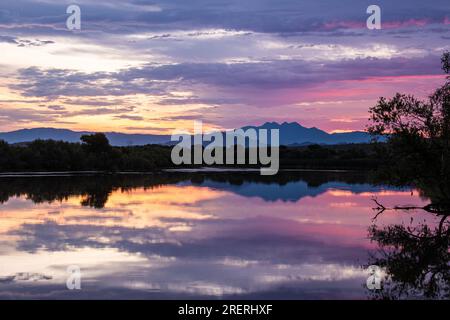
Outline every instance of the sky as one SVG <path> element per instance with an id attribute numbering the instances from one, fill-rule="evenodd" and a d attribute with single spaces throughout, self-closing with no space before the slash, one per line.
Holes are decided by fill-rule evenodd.
<path id="1" fill-rule="evenodd" d="M 450 50 L 450 2 L 446 0 L 421 1 L 310 0 L 77 0 L 1 0 L 0 8 L 0 132 L 26 128 L 49 127 L 96 131 L 117 131 L 131 133 L 169 134 L 175 130 L 192 130 L 194 120 L 201 120 L 205 129 L 227 129 L 250 125 L 260 125 L 267 121 L 298 122 L 307 127 L 317 127 L 330 132 L 341 132 L 364 129 L 367 124 L 368 110 L 381 97 L 389 97 L 398 92 L 413 94 L 424 98 L 445 81 L 440 66 L 440 57 L 445 50 Z M 366 25 L 367 7 L 376 3 L 381 9 L 381 30 L 369 30 Z M 81 30 L 68 30 L 66 9 L 71 4 L 77 4 L 81 10 Z"/>

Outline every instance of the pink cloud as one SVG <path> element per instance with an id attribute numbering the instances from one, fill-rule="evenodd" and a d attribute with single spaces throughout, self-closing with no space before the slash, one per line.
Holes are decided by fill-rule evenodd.
<path id="1" fill-rule="evenodd" d="M 366 28 L 366 24 L 364 22 L 358 21 L 332 21 L 330 22 L 326 22 L 322 27 L 323 30 L 327 30 L 344 29 L 359 29 Z"/>
<path id="2" fill-rule="evenodd" d="M 433 24 L 442 24 L 446 25 L 450 24 L 450 19 L 446 16 L 443 21 L 436 21 L 425 18 L 421 19 L 416 19 L 412 18 L 407 20 L 401 21 L 382 21 L 382 29 L 391 29 L 413 27 L 422 27 Z M 365 21 L 332 21 L 324 23 L 320 28 L 325 31 L 329 31 L 339 29 L 365 29 L 366 25 Z"/>
<path id="3" fill-rule="evenodd" d="M 427 19 L 408 19 L 410 20 L 400 21 L 394 21 L 382 22 L 382 27 L 385 28 L 390 29 L 406 27 L 421 27 L 434 23 L 432 22 L 431 22 Z"/>

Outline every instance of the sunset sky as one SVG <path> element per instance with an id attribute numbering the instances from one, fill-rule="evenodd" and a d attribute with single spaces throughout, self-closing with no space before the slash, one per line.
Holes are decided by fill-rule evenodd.
<path id="1" fill-rule="evenodd" d="M 208 129 L 226 129 L 249 125 L 258 125 L 268 121 L 296 121 L 307 127 L 315 126 L 330 132 L 365 129 L 368 108 L 381 96 L 391 97 L 397 91 L 424 97 L 445 81 L 440 66 L 440 55 L 450 48 L 450 0 L 373 1 L 357 0 L 330 1 L 274 0 L 52 0 L 1 0 L 0 7 L 0 131 L 39 127 L 50 127 L 80 130 L 170 134 L 174 129 L 191 129 L 193 120 L 202 120 Z M 81 31 L 69 31 L 66 26 L 68 4 L 78 4 L 81 9 Z M 367 7 L 374 3 L 381 7 L 382 30 L 366 29 Z"/>

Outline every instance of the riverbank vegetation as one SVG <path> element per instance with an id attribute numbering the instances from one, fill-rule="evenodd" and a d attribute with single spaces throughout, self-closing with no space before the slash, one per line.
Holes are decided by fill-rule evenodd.
<path id="1" fill-rule="evenodd" d="M 141 171 L 145 172 L 168 168 L 180 167 L 173 164 L 171 160 L 171 146 L 155 145 L 119 147 L 112 147 L 105 136 L 100 133 L 95 135 L 83 136 L 81 143 L 70 143 L 61 141 L 45 140 L 38 140 L 28 143 L 15 144 L 11 145 L 0 140 L 0 172 L 68 171 L 104 171 L 108 172 L 127 171 Z M 280 168 L 331 169 L 372 169 L 378 167 L 381 163 L 384 145 L 360 144 L 336 145 L 332 146 L 314 145 L 295 147 L 280 146 Z M 233 165 L 233 167 L 260 167 L 253 165 Z M 207 166 L 203 164 L 196 167 Z"/>

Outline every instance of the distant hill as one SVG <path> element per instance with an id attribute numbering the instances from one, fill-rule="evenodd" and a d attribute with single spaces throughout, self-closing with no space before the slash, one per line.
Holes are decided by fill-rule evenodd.
<path id="1" fill-rule="evenodd" d="M 306 128 L 296 122 L 290 122 L 292 123 L 285 122 L 281 124 L 274 122 L 268 122 L 259 127 L 249 126 L 242 128 L 244 130 L 249 128 L 262 129 L 280 129 L 280 145 L 294 145 L 298 146 L 312 144 L 330 144 L 328 145 L 337 144 L 360 143 L 370 143 L 371 137 L 368 133 L 360 131 L 356 131 L 344 133 L 336 133 L 330 134 L 324 131 L 314 127 L 312 128 Z"/>
<path id="2" fill-rule="evenodd" d="M 12 144 L 13 143 L 28 142 L 38 139 L 47 140 L 53 140 L 71 142 L 80 142 L 80 138 L 82 135 L 94 133 L 85 131 L 79 132 L 65 129 L 45 128 L 37 128 L 33 129 L 25 129 L 4 133 L 0 133 L 0 140 L 4 140 Z M 142 145 L 151 144 L 164 144 L 170 142 L 170 136 L 166 135 L 136 134 L 128 134 L 113 132 L 105 132 L 106 135 L 112 145 L 117 146 Z"/>
<path id="3" fill-rule="evenodd" d="M 285 122 L 281 124 L 274 122 L 268 122 L 260 126 L 249 126 L 241 128 L 244 130 L 251 128 L 258 129 L 280 129 L 280 145 L 293 145 L 295 146 L 313 144 L 329 144 L 368 143 L 371 138 L 367 133 L 358 131 L 345 133 L 338 133 L 330 134 L 317 128 L 306 128 L 295 122 L 289 123 Z M 28 142 L 38 139 L 46 140 L 50 139 L 55 140 L 71 142 L 79 142 L 82 135 L 93 133 L 85 131 L 80 132 L 65 129 L 45 128 L 35 128 L 33 129 L 25 129 L 9 132 L 0 133 L 0 140 L 4 140 L 11 144 L 15 143 Z M 150 144 L 169 144 L 171 139 L 169 135 L 135 134 L 129 134 L 113 132 L 105 132 L 106 135 L 112 145 L 117 146 L 143 145 Z"/>

